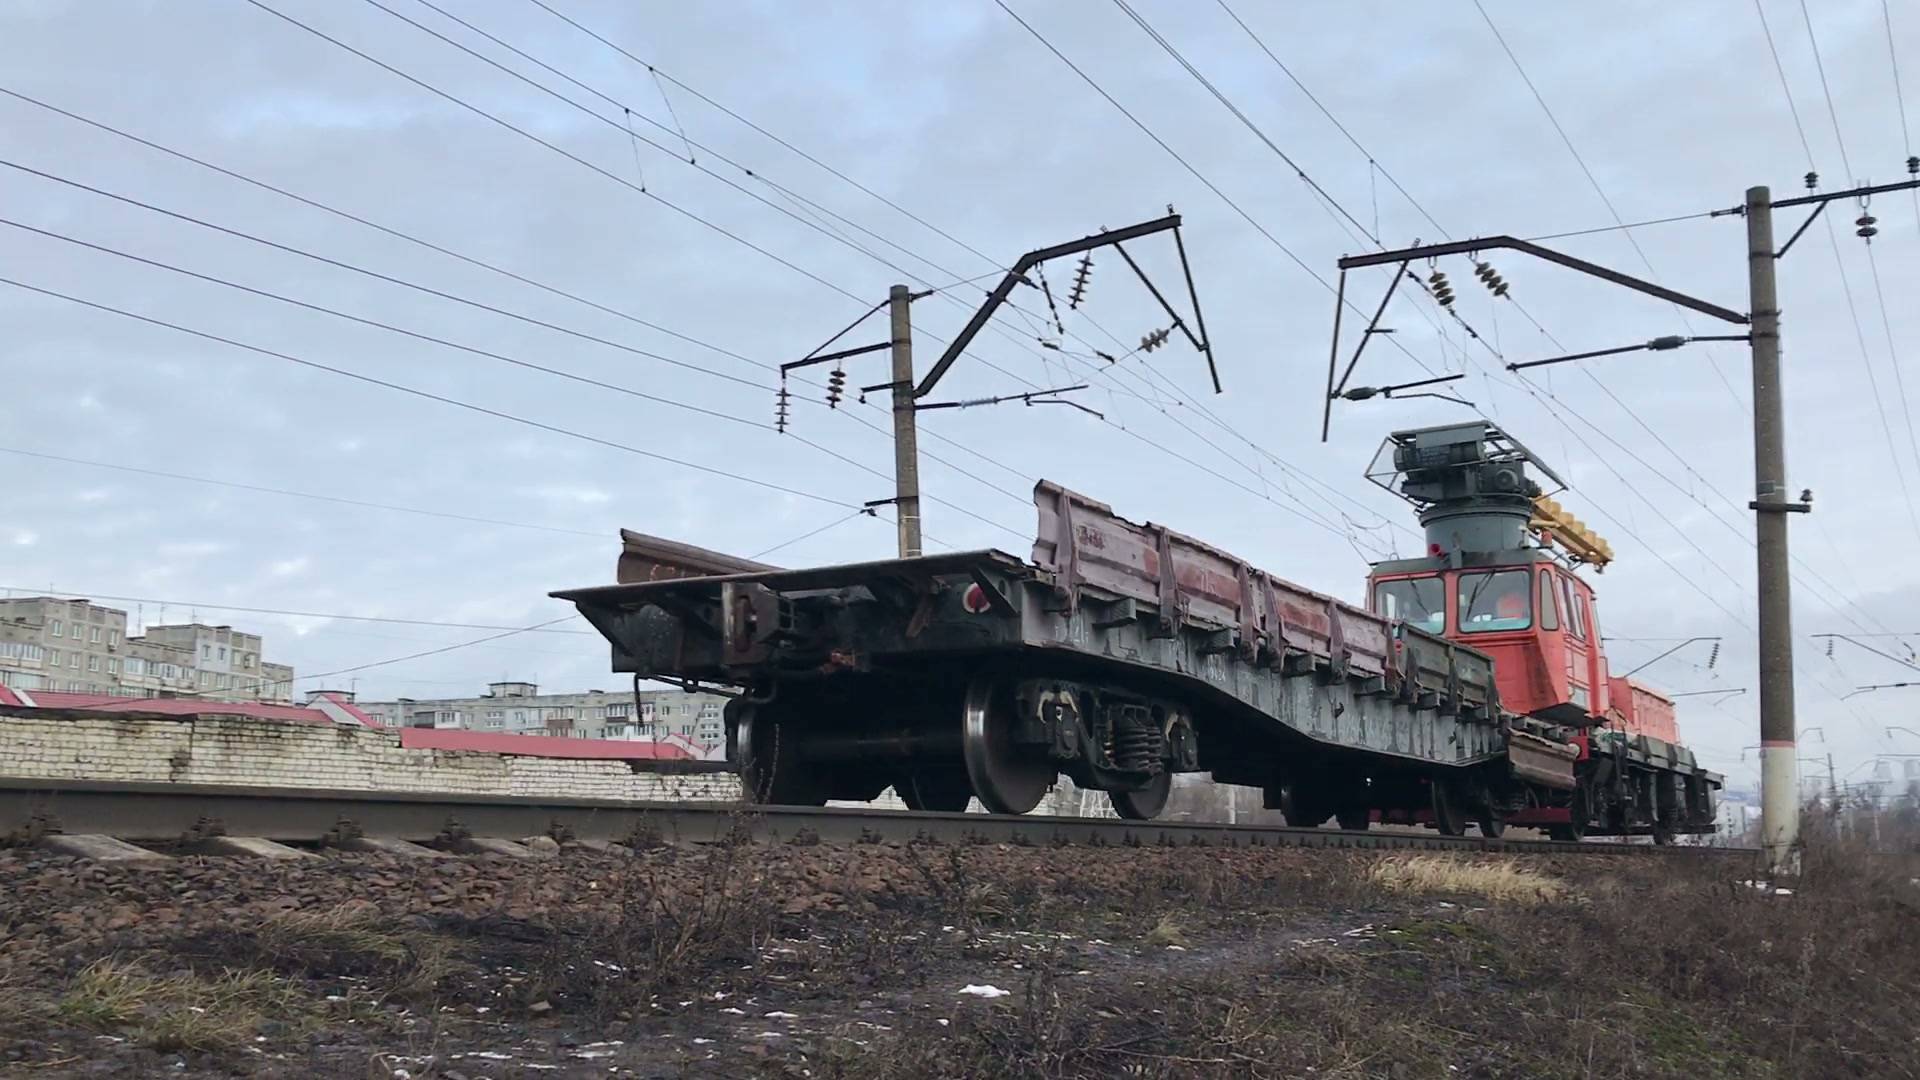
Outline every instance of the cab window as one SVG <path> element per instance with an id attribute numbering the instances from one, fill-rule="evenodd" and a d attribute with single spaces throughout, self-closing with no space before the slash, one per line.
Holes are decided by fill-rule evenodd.
<path id="1" fill-rule="evenodd" d="M 1576 639 L 1583 641 L 1588 640 L 1585 620 L 1581 617 L 1581 610 L 1575 605 L 1579 594 L 1568 578 L 1560 577 L 1563 607 L 1566 611 L 1568 625 Z"/>
<path id="2" fill-rule="evenodd" d="M 1556 586 L 1552 572 L 1544 569 L 1539 572 L 1539 616 L 1541 629 L 1554 630 L 1559 628 L 1558 607 L 1556 600 Z"/>
<path id="3" fill-rule="evenodd" d="M 1461 631 L 1467 633 L 1526 629 L 1532 625 L 1531 612 L 1532 574 L 1525 569 L 1463 574 L 1458 579 L 1459 612 L 1458 625 Z"/>
<path id="4" fill-rule="evenodd" d="M 1422 630 L 1436 634 L 1444 633 L 1446 607 L 1444 581 L 1437 576 L 1386 581 L 1378 583 L 1375 588 L 1375 611 L 1390 619 L 1408 622 Z"/>

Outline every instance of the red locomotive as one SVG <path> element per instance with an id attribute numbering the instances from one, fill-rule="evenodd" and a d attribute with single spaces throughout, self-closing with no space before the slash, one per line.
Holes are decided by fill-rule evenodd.
<path id="1" fill-rule="evenodd" d="M 1394 433 L 1385 443 L 1367 476 L 1413 503 L 1426 530 L 1427 556 L 1375 564 L 1368 579 L 1371 610 L 1483 651 L 1493 658 L 1501 703 L 1506 709 L 1569 727 L 1581 748 L 1575 797 L 1565 806 L 1512 807 L 1507 823 L 1545 825 L 1568 839 L 1592 833 L 1653 835 L 1658 842 L 1670 841 L 1677 819 L 1693 817 L 1674 809 L 1689 793 L 1664 765 L 1681 753 L 1672 701 L 1654 690 L 1609 673 L 1593 588 L 1575 572 L 1582 565 L 1600 571 L 1613 559 L 1610 547 L 1552 500 L 1524 472 L 1528 464 L 1564 488 L 1564 482 L 1526 448 L 1490 423 L 1479 422 Z"/>

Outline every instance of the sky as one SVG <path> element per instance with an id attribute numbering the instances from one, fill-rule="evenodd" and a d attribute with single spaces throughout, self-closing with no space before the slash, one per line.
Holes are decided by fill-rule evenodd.
<path id="1" fill-rule="evenodd" d="M 1738 785 L 1757 773 L 1750 375 L 1743 345 L 1697 345 L 1509 374 L 1503 363 L 1736 328 L 1511 252 L 1488 253 L 1511 293 L 1493 298 L 1462 255 L 1438 263 L 1458 292 L 1453 314 L 1401 289 L 1353 378 L 1375 386 L 1458 372 L 1457 397 L 1337 404 L 1326 443 L 1319 429 L 1339 256 L 1453 237 L 1517 235 L 1745 312 L 1745 225 L 1724 210 L 1756 183 L 1797 195 L 1811 167 L 1825 190 L 1905 179 L 1913 132 L 1895 87 L 1896 57 L 1920 123 L 1920 13 L 1867 0 L 1747 5 L 1295 4 L 978 0 L 943 5 L 625 4 L 604 0 L 17 0 L 0 6 L 0 507 L 0 589 L 91 596 L 152 623 L 198 617 L 261 632 L 267 657 L 374 699 L 472 695 L 491 679 L 531 679 L 552 690 L 617 689 L 604 644 L 549 590 L 611 582 L 621 526 L 792 566 L 890 556 L 895 529 L 858 508 L 893 493 L 885 401 L 825 406 L 820 368 L 795 375 L 789 431 L 773 430 L 778 364 L 806 355 L 901 283 L 937 292 L 914 305 L 916 360 L 924 371 L 1020 252 L 1177 212 L 1224 392 L 1179 334 L 1150 353 L 1136 346 L 1169 319 L 1111 251 L 1096 254 L 1084 304 L 1066 308 L 1072 259 L 1045 266 L 1066 336 L 1025 288 L 954 365 L 936 396 L 965 400 L 1086 382 L 1079 409 L 1008 404 L 921 415 L 927 548 L 1031 550 L 1033 483 L 1044 477 L 1230 551 L 1281 576 L 1358 603 L 1369 560 L 1420 549 L 1411 508 L 1360 475 L 1389 430 L 1488 416 L 1570 482 L 1560 501 L 1612 542 L 1618 561 L 1593 579 L 1616 672 L 1702 636 L 1637 676 L 1673 691 L 1747 691 L 1680 699 L 1683 737 Z M 1920 621 L 1920 456 L 1903 364 L 1920 345 L 1920 202 L 1904 192 L 1871 200 L 1880 233 L 1870 248 L 1853 234 L 1860 205 L 1836 202 L 1780 263 L 1790 489 L 1814 491 L 1814 514 L 1793 519 L 1798 708 L 1807 768 L 1863 779 L 1876 755 L 1920 752 L 1916 689 L 1854 690 L 1907 680 Z M 1164 234 L 1128 248 L 1184 311 L 1179 260 Z M 1388 281 L 1378 268 L 1348 278 L 1347 348 Z M 847 361 L 851 388 L 885 380 L 884 355 Z M 392 664 L 384 661 L 552 621 L 542 629 Z M 877 316 L 842 344 L 882 340 Z"/>

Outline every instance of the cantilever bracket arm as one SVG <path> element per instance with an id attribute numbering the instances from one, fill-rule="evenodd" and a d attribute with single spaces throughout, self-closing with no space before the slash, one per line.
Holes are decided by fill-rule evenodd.
<path id="1" fill-rule="evenodd" d="M 1751 321 L 1747 315 L 1578 258 L 1509 236 L 1501 235 L 1447 243 L 1342 257 L 1337 264 L 1343 270 L 1496 249 L 1508 249 L 1561 265 L 1617 285 L 1638 291 L 1724 321 L 1746 326 Z"/>
<path id="2" fill-rule="evenodd" d="M 1080 253 L 1169 230 L 1177 231 L 1182 219 L 1177 213 L 1170 213 L 1163 217 L 1116 230 L 1089 235 L 1080 239 L 1028 252 L 1018 259 L 912 392 L 916 399 L 927 395 L 964 351 L 1033 266 L 1057 258 Z M 1203 322 L 1200 327 L 1202 341 L 1205 335 Z M 1211 350 L 1206 350 L 1212 365 Z"/>

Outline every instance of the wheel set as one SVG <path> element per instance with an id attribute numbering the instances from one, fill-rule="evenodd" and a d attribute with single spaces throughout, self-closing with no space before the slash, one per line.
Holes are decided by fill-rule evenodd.
<path id="1" fill-rule="evenodd" d="M 885 775 L 908 810 L 961 813 L 975 797 L 990 813 L 1019 815 L 1034 811 L 1058 780 L 1059 768 L 1044 746 L 1019 741 L 1015 728 L 1019 720 L 1008 684 L 982 678 L 969 682 L 959 702 L 957 756 L 941 753 L 911 757 Z M 872 773 L 883 765 L 872 764 L 856 769 L 817 761 L 819 748 L 827 741 L 806 718 L 795 718 L 802 709 L 778 701 L 755 702 L 742 698 L 728 706 L 734 756 L 748 800 L 759 803 L 820 806 L 831 798 L 845 797 L 850 772 Z M 1172 793 L 1172 773 L 1162 770 L 1140 789 L 1107 792 L 1115 814 L 1124 819 L 1151 820 L 1163 811 Z M 920 737 L 925 744 L 948 747 L 950 730 Z"/>

